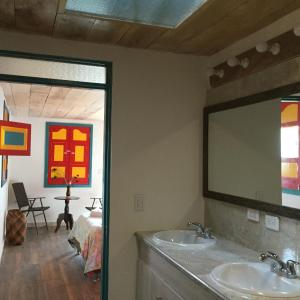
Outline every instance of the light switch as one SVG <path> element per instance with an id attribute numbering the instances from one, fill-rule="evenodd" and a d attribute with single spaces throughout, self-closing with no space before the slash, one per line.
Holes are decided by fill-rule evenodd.
<path id="1" fill-rule="evenodd" d="M 144 198 L 145 198 L 144 194 L 134 194 L 134 210 L 137 211 L 144 211 Z"/>
<path id="2" fill-rule="evenodd" d="M 248 220 L 254 221 L 255 222 L 259 222 L 260 216 L 259 211 L 257 210 L 252 209 L 248 209 L 247 212 L 247 216 Z"/>
<path id="3" fill-rule="evenodd" d="M 280 227 L 280 224 L 279 217 L 269 215 L 265 215 L 265 224 L 266 228 L 267 228 L 274 231 L 279 231 Z"/>

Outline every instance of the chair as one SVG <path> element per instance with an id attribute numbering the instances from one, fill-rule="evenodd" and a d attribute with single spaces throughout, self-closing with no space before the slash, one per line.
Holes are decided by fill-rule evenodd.
<path id="1" fill-rule="evenodd" d="M 89 198 L 94 200 L 93 201 L 92 206 L 84 207 L 88 210 L 91 211 L 95 209 L 96 208 L 95 204 L 96 200 L 99 200 L 101 210 L 102 208 L 102 204 L 103 206 L 102 202 L 102 198 L 98 197 L 93 197 Z"/>
<path id="2" fill-rule="evenodd" d="M 21 182 L 17 183 L 13 183 L 12 185 L 14 192 L 18 205 L 20 211 L 24 213 L 28 213 L 26 214 L 26 218 L 30 212 L 32 213 L 34 221 L 36 232 L 38 236 L 38 229 L 36 221 L 36 217 L 43 214 L 45 222 L 47 230 L 48 230 L 48 226 L 45 214 L 45 211 L 51 207 L 47 206 L 43 206 L 42 199 L 46 198 L 44 197 L 36 197 L 28 198 L 25 190 L 24 186 L 25 185 Z M 38 207 L 34 207 L 35 202 L 38 198 L 40 201 L 40 205 L 42 205 Z M 24 207 L 28 207 L 27 209 L 23 209 Z M 40 212 L 39 214 L 35 214 L 36 212 Z"/>

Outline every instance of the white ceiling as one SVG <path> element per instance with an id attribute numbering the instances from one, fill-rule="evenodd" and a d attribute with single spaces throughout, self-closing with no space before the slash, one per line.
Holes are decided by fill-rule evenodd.
<path id="1" fill-rule="evenodd" d="M 77 88 L 62 87 L 43 85 L 0 82 L 0 87 L 2 87 L 11 114 L 15 116 L 26 117 L 62 118 L 68 119 L 91 120 L 103 120 L 104 116 L 105 90 L 100 90 Z"/>

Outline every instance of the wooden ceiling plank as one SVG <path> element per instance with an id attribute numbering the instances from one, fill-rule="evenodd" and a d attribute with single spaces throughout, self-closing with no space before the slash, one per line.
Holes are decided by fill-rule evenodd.
<path id="1" fill-rule="evenodd" d="M 12 92 L 13 96 L 16 106 L 16 114 L 17 116 L 28 117 L 29 113 L 29 112 L 30 90 L 31 86 L 30 84 L 11 83 Z"/>
<path id="2" fill-rule="evenodd" d="M 51 34 L 54 23 L 57 10 L 58 6 L 58 0 L 25 0 L 15 0 L 15 8 L 16 24 L 16 28 L 17 28 L 23 31 L 46 34 Z"/>
<path id="3" fill-rule="evenodd" d="M 86 40 L 90 33 L 92 29 L 95 22 L 94 18 L 89 18 L 83 17 L 73 14 L 57 14 L 56 21 L 53 34 L 56 37 L 71 39 L 78 40 Z"/>
<path id="4" fill-rule="evenodd" d="M 61 87 L 51 87 L 49 94 L 45 102 L 41 115 L 43 117 L 47 117 L 51 118 L 54 117 L 56 112 L 58 108 L 64 100 L 66 96 L 69 92 L 71 88 Z"/>
<path id="5" fill-rule="evenodd" d="M 0 82 L 0 86 L 2 87 L 7 104 L 9 109 L 10 113 L 15 114 L 16 112 L 16 108 L 14 100 L 10 83 L 4 82 Z"/>
<path id="6" fill-rule="evenodd" d="M 282 16 L 300 7 L 300 1 L 296 2 L 293 0 L 277 0 L 275 5 L 270 5 L 269 0 L 252 0 L 240 6 L 220 22 L 211 27 L 204 32 L 191 39 L 186 41 L 178 46 L 177 52 L 211 55 L 225 48 L 236 41 L 264 27 L 278 19 Z M 257 20 L 254 23 L 253 20 Z"/>
<path id="7" fill-rule="evenodd" d="M 1 0 L 0 3 L 0 27 L 5 28 L 13 28 L 15 25 L 15 12 L 14 1 L 10 0 Z"/>
<path id="8" fill-rule="evenodd" d="M 90 114 L 94 113 L 103 108 L 105 99 L 105 92 L 102 90 L 90 90 L 82 99 L 79 106 L 79 104 L 78 104 L 68 113 L 67 117 L 71 118 L 82 119 L 89 119 Z"/>
<path id="9" fill-rule="evenodd" d="M 29 104 L 29 116 L 32 117 L 40 117 L 43 111 L 44 106 L 51 89 L 51 87 L 50 86 L 42 85 L 31 85 L 30 95 Z"/>
<path id="10" fill-rule="evenodd" d="M 117 43 L 117 44 L 121 46 L 141 48 L 147 48 L 157 39 L 169 29 L 156 27 L 151 26 L 132 24 L 129 29 Z"/>
<path id="11" fill-rule="evenodd" d="M 68 116 L 68 114 L 73 108 L 81 103 L 83 98 L 89 91 L 88 89 L 76 88 L 71 88 L 65 98 L 58 107 L 53 117 L 60 118 L 64 118 Z"/>
<path id="12" fill-rule="evenodd" d="M 127 23 L 114 21 L 114 22 L 106 20 L 95 20 L 95 22 L 87 37 L 87 40 L 91 42 L 105 43 L 109 43 L 114 44 L 118 42 L 129 29 L 130 27 L 131 26 Z"/>

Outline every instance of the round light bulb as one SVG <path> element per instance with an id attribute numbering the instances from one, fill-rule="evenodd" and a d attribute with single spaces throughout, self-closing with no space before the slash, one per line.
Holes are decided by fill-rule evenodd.
<path id="1" fill-rule="evenodd" d="M 248 58 L 243 58 L 240 63 L 241 66 L 245 69 L 249 66 L 250 62 Z"/>
<path id="2" fill-rule="evenodd" d="M 233 58 L 229 58 L 227 61 L 228 66 L 233 67 L 234 67 L 240 64 L 240 62 L 238 58 L 236 57 L 231 57 Z"/>
<path id="3" fill-rule="evenodd" d="M 294 27 L 293 30 L 294 34 L 299 37 L 300 37 L 300 26 L 296 27 Z"/>
<path id="4" fill-rule="evenodd" d="M 266 52 L 268 50 L 268 46 L 267 42 L 262 42 L 258 44 L 257 43 L 256 48 L 257 52 L 262 53 Z"/>
<path id="5" fill-rule="evenodd" d="M 279 43 L 275 43 L 270 47 L 269 51 L 274 55 L 278 55 L 280 52 L 280 45 Z"/>

